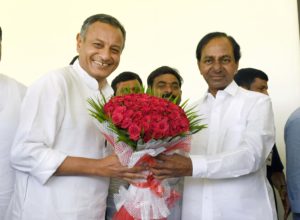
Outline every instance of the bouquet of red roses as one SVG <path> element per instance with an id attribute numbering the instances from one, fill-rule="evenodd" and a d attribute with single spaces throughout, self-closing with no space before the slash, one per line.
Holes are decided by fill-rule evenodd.
<path id="1" fill-rule="evenodd" d="M 97 101 L 90 99 L 89 104 L 91 105 L 90 114 L 100 122 L 99 126 L 100 130 L 104 135 L 108 142 L 112 145 L 122 164 L 127 166 L 132 167 L 141 163 L 154 163 L 154 157 L 161 153 L 169 153 L 179 152 L 184 153 L 189 152 L 191 134 L 196 133 L 206 126 L 204 125 L 199 125 L 200 118 L 190 109 L 185 111 L 187 102 L 179 106 L 170 101 L 146 94 L 130 94 L 128 95 L 112 97 L 107 103 L 105 98 L 103 102 Z M 170 214 L 169 209 L 178 198 L 178 193 L 173 190 L 169 185 L 167 181 L 159 181 L 155 179 L 151 173 L 147 171 L 147 179 L 132 185 L 127 189 L 121 187 L 114 200 L 118 211 L 115 216 L 115 219 L 140 219 L 144 220 L 157 219 L 164 219 Z"/>

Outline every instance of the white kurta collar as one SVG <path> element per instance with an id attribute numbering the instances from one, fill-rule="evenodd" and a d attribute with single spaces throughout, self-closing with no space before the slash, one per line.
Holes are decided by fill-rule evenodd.
<path id="1" fill-rule="evenodd" d="M 80 65 L 79 62 L 79 60 L 77 59 L 72 66 L 75 71 L 83 80 L 88 87 L 98 93 L 99 91 L 99 85 L 97 80 L 89 75 Z M 111 97 L 113 93 L 113 91 L 110 85 L 108 83 L 106 79 L 105 81 L 102 88 L 101 87 L 101 92 L 107 99 Z"/>
<path id="2" fill-rule="evenodd" d="M 77 59 L 72 66 L 77 74 L 80 76 L 90 89 L 95 90 L 99 90 L 99 85 L 97 80 L 89 75 L 80 65 L 79 62 L 79 60 Z"/>
<path id="3" fill-rule="evenodd" d="M 220 96 L 229 95 L 234 96 L 237 92 L 239 88 L 237 84 L 236 84 L 234 80 L 223 90 L 219 90 L 216 95 L 216 97 L 222 95 Z M 204 95 L 203 100 L 207 100 L 209 97 L 209 99 L 214 98 L 211 93 L 207 90 L 205 94 Z"/>
<path id="4" fill-rule="evenodd" d="M 239 88 L 237 84 L 236 84 L 234 80 L 223 90 L 223 91 L 232 96 L 233 96 L 237 93 Z"/>

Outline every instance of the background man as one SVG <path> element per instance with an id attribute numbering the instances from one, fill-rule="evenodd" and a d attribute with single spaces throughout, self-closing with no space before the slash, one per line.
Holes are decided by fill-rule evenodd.
<path id="1" fill-rule="evenodd" d="M 26 91 L 26 87 L 22 84 L 0 73 L 0 168 L 1 166 L 0 173 L 0 219 L 3 219 L 13 192 L 15 179 L 15 174 L 13 170 L 10 165 L 10 152 L 13 141 L 18 124 L 19 120 L 19 115 L 21 106 L 21 102 Z M 0 59 L 1 61 L 2 30 L 0 26 Z"/>
<path id="2" fill-rule="evenodd" d="M 127 71 L 121 73 L 113 79 L 111 85 L 114 91 L 114 96 L 123 95 L 131 93 L 138 93 L 142 92 L 143 88 L 143 84 L 141 79 L 138 74 L 131 72 Z"/>
<path id="3" fill-rule="evenodd" d="M 112 95 L 112 90 L 106 79 L 119 65 L 120 57 L 125 44 L 125 30 L 118 20 L 109 15 L 98 14 L 85 19 L 80 32 L 77 36 L 77 50 L 79 57 L 74 64 L 50 73 L 39 80 L 30 87 L 24 99 L 20 122 L 11 154 L 12 165 L 17 171 L 16 188 L 6 220 L 20 219 L 24 220 L 41 219 L 62 219 L 66 220 L 83 219 L 95 220 L 104 219 L 106 206 L 106 198 L 108 189 L 109 177 L 119 177 L 129 180 L 133 178 L 142 178 L 142 175 L 135 173 L 139 168 L 129 169 L 121 165 L 116 155 L 106 156 L 107 152 L 104 143 L 104 138 L 100 133 L 88 111 L 87 98 L 101 98 L 99 89 L 107 99 Z"/>
<path id="4" fill-rule="evenodd" d="M 294 220 L 300 220 L 300 162 L 299 158 L 300 152 L 300 137 L 299 133 L 300 129 L 300 107 L 291 114 L 286 123 L 284 131 L 284 136 L 286 147 L 286 151 L 287 173 L 287 184 L 289 200 L 290 202 Z"/>
<path id="5" fill-rule="evenodd" d="M 162 155 L 157 158 L 163 162 L 152 165 L 152 172 L 160 179 L 177 176 L 193 176 L 185 178 L 182 216 L 183 220 L 195 219 L 206 220 L 235 220 L 246 219 L 256 220 L 277 219 L 273 195 L 267 188 L 267 180 L 265 174 L 265 161 L 274 144 L 275 134 L 273 114 L 270 98 L 261 94 L 245 90 L 237 86 L 233 79 L 238 67 L 240 56 L 240 47 L 232 37 L 220 32 L 214 32 L 208 34 L 201 39 L 196 50 L 196 55 L 200 72 L 208 85 L 208 90 L 203 99 L 199 101 L 196 110 L 198 114 L 203 116 L 202 123 L 207 124 L 207 128 L 193 136 L 190 158 L 177 155 L 166 156 Z"/>
<path id="6" fill-rule="evenodd" d="M 284 215 L 284 219 L 288 219 L 287 218 L 290 212 L 290 207 L 288 199 L 287 191 L 286 186 L 285 176 L 283 171 L 284 167 L 279 156 L 277 148 L 275 143 L 272 150 L 267 159 L 267 177 L 272 187 L 274 194 L 275 199 L 276 195 L 274 190 L 274 186 L 278 191 L 285 211 Z M 237 84 L 245 89 L 262 93 L 268 96 L 268 78 L 267 74 L 260 70 L 252 68 L 242 68 L 235 74 L 234 79 Z"/>
<path id="7" fill-rule="evenodd" d="M 177 99 L 176 103 L 179 104 L 181 100 L 181 93 L 182 95 L 181 87 L 183 80 L 182 78 L 176 69 L 166 66 L 161 66 L 150 73 L 147 79 L 147 83 L 148 89 L 150 89 L 153 93 L 153 95 L 164 98 L 171 99 L 171 100 L 177 98 Z"/>
<path id="8" fill-rule="evenodd" d="M 115 77 L 112 81 L 111 85 L 114 92 L 114 96 L 126 95 L 127 94 L 134 93 L 138 93 L 142 92 L 143 88 L 143 84 L 141 79 L 138 74 L 128 71 L 121 73 Z M 116 211 L 116 208 L 114 202 L 114 194 L 117 194 L 121 185 L 127 188 L 128 188 L 129 185 L 127 181 L 117 178 L 113 178 L 113 176 L 110 180 L 110 182 L 107 200 L 106 217 L 104 219 L 109 220 L 113 219 L 113 217 Z"/>

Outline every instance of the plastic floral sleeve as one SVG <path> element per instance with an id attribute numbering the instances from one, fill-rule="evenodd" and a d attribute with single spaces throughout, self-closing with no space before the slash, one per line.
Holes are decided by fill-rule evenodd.
<path id="1" fill-rule="evenodd" d="M 147 180 L 142 180 L 130 185 L 128 189 L 121 186 L 119 190 L 119 194 L 114 195 L 114 199 L 117 210 L 117 212 L 114 217 L 114 220 L 135 219 L 147 220 L 158 219 L 166 219 L 170 213 L 170 209 L 173 205 L 181 196 L 178 192 L 171 188 L 167 180 L 161 181 L 156 180 L 151 173 L 148 172 Z M 171 154 L 175 152 L 178 153 L 184 153 L 189 152 L 191 136 L 177 137 L 170 141 L 171 140 L 152 140 L 137 147 L 144 150 L 133 151 L 132 148 L 123 142 L 118 142 L 118 136 L 108 128 L 107 123 L 99 123 L 98 126 L 100 130 L 104 135 L 107 140 L 113 147 L 116 154 L 117 154 L 122 165 L 130 167 L 143 163 L 154 163 L 154 157 L 161 153 Z"/>

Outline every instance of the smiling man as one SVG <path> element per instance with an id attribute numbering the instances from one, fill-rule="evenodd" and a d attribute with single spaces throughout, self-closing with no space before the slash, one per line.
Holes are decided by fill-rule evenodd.
<path id="1" fill-rule="evenodd" d="M 265 170 L 265 161 L 274 144 L 275 136 L 273 113 L 270 98 L 265 95 L 246 90 L 237 86 L 233 79 L 238 67 L 240 56 L 240 47 L 233 37 L 221 32 L 214 32 L 206 35 L 199 42 L 196 51 L 196 55 L 198 67 L 208 86 L 208 90 L 202 99 L 198 100 L 195 112 L 203 118 L 202 123 L 207 124 L 207 128 L 201 131 L 193 136 L 190 158 L 177 155 L 161 155 L 157 157 L 160 162 L 154 164 L 151 169 L 157 178 L 162 179 L 177 176 L 190 176 L 185 178 L 183 199 L 182 220 L 196 219 L 201 220 L 273 220 L 277 219 L 273 196 L 266 179 Z"/>
<path id="2" fill-rule="evenodd" d="M 118 20 L 109 15 L 98 14 L 85 19 L 80 32 L 77 36 L 77 49 L 79 57 L 74 64 L 52 72 L 48 74 L 29 87 L 27 95 L 24 99 L 19 128 L 18 128 L 11 155 L 12 166 L 16 169 L 16 188 L 6 220 L 31 220 L 35 219 L 52 220 L 62 219 L 67 220 L 81 219 L 98 220 L 105 220 L 106 198 L 108 190 L 109 177 L 119 177 L 127 180 L 133 178 L 142 178 L 143 176 L 137 173 L 138 168 L 129 169 L 121 165 L 116 155 L 107 156 L 104 137 L 100 133 L 88 111 L 87 98 L 101 98 L 100 91 L 108 99 L 113 93 L 106 79 L 119 65 L 121 54 L 125 44 L 125 30 Z"/>
<path id="3" fill-rule="evenodd" d="M 176 98 L 176 104 L 180 104 L 181 100 L 181 96 L 182 92 L 181 87 L 183 80 L 177 70 L 168 66 L 161 66 L 150 73 L 147 79 L 147 83 L 148 89 L 149 91 L 150 89 L 154 96 L 161 97 L 166 99 L 175 100 Z"/>

